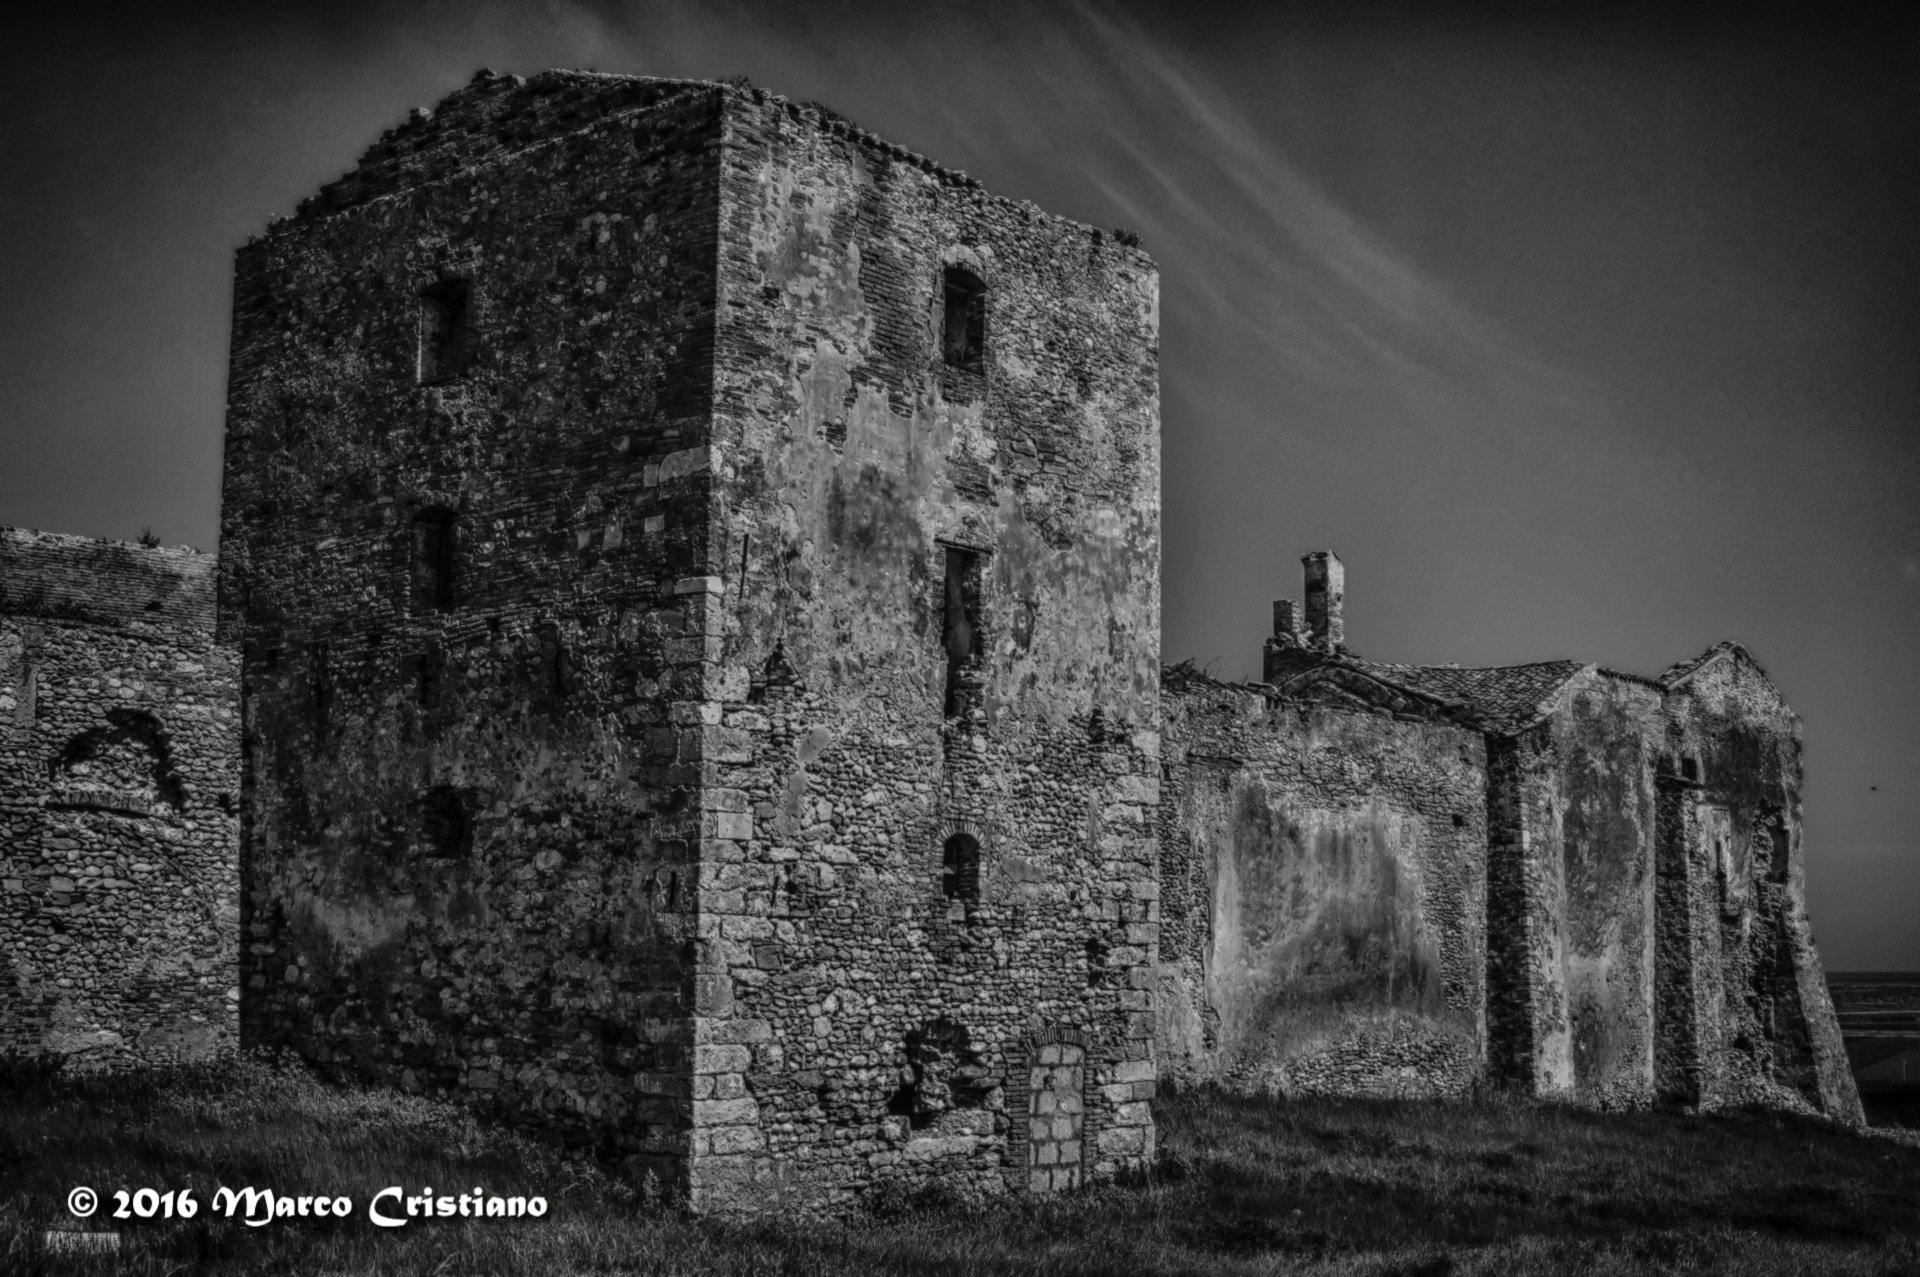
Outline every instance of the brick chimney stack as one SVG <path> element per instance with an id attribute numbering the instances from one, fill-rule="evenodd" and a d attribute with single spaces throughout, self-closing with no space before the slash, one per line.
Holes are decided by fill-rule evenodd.
<path id="1" fill-rule="evenodd" d="M 1344 646 L 1343 604 L 1344 600 L 1344 568 L 1336 554 L 1329 550 L 1309 553 L 1302 558 L 1305 577 L 1305 608 L 1308 646 L 1325 654 L 1337 654 Z"/>
<path id="2" fill-rule="evenodd" d="M 1304 645 L 1304 617 L 1299 603 L 1292 599 L 1282 599 L 1273 601 L 1273 639 L 1278 641 L 1279 645 L 1289 647 L 1299 647 Z"/>

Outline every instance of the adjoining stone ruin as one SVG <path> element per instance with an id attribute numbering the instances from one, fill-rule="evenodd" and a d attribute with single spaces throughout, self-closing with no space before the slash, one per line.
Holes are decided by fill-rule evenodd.
<path id="1" fill-rule="evenodd" d="M 237 653 L 214 642 L 214 557 L 184 550 L 0 528 L 0 938 L 0 1052 L 59 1058 L 72 1068 L 98 1068 L 204 1059 L 235 1045 L 239 1000 L 237 947 L 239 766 Z"/>
<path id="2" fill-rule="evenodd" d="M 1798 721 L 1744 649 L 1725 643 L 1653 680 L 1572 661 L 1479 670 L 1366 662 L 1344 644 L 1344 568 L 1330 551 L 1305 556 L 1307 607 L 1276 601 L 1262 684 L 1226 685 L 1183 670 L 1163 685 L 1161 1065 L 1168 1072 L 1289 1093 L 1458 1094 L 1486 1082 L 1611 1109 L 1671 1102 L 1706 1109 L 1753 1103 L 1862 1120 L 1804 912 Z"/>

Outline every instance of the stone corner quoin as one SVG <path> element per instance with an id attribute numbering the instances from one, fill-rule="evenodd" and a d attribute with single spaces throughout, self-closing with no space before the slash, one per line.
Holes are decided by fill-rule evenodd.
<path id="1" fill-rule="evenodd" d="M 711 1211 L 826 1210 L 936 1182 L 966 1197 L 1066 1190 L 1151 1163 L 1154 1086 L 1169 1075 L 1296 1093 L 1457 1094 L 1482 1078 L 1602 1106 L 1753 1101 L 1858 1115 L 1801 907 L 1797 722 L 1738 648 L 1664 683 L 1580 669 L 1584 684 L 1526 674 L 1474 684 L 1358 660 L 1344 647 L 1338 558 L 1309 555 L 1307 608 L 1277 610 L 1263 683 L 1224 685 L 1159 662 L 1158 272 L 1135 242 L 1007 200 L 826 110 L 741 85 L 563 72 L 480 76 L 381 138 L 356 167 L 242 249 L 237 259 L 220 556 L 0 533 L 0 686 L 10 978 L 0 985 L 0 1041 L 108 1064 L 278 1042 L 340 1073 L 463 1102 L 564 1138 Z M 1685 782 L 1675 740 L 1707 771 Z"/>

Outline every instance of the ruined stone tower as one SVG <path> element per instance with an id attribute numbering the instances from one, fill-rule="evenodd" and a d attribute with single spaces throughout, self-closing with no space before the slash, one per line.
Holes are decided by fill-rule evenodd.
<path id="1" fill-rule="evenodd" d="M 467 1098 L 686 1185 L 706 1207 L 845 1201 L 882 1183 L 939 1177 L 970 1192 L 1053 1191 L 1150 1158 L 1158 679 L 1157 273 L 1148 257 L 1113 236 L 1007 201 L 824 110 L 733 85 L 552 72 L 529 80 L 487 75 L 383 138 L 358 167 L 239 253 L 226 445 L 219 627 L 245 653 L 244 1030 L 355 1075 Z"/>

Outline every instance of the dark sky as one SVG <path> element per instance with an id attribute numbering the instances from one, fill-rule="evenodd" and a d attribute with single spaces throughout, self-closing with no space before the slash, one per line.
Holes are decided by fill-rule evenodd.
<path id="1" fill-rule="evenodd" d="M 819 100 L 1006 193 L 1094 224 L 1135 228 L 1162 268 L 1166 660 L 1194 657 L 1223 676 L 1255 676 L 1271 598 L 1299 595 L 1299 554 L 1332 546 L 1348 563 L 1348 641 L 1370 659 L 1483 664 L 1576 657 L 1652 674 L 1724 637 L 1747 643 L 1806 721 L 1808 906 L 1829 968 L 1920 967 L 1920 246 L 1920 27 L 1510 17 L 1442 20 L 1410 10 L 1162 8 L 965 6 L 440 4 L 291 6 L 260 3 L 224 8 L 54 6 L 0 50 L 0 523 L 123 538 L 150 526 L 169 543 L 215 544 L 231 257 L 236 245 L 351 164 L 380 131 L 488 68 L 525 73 L 553 66 L 716 78 L 738 73 L 789 97 Z"/>

